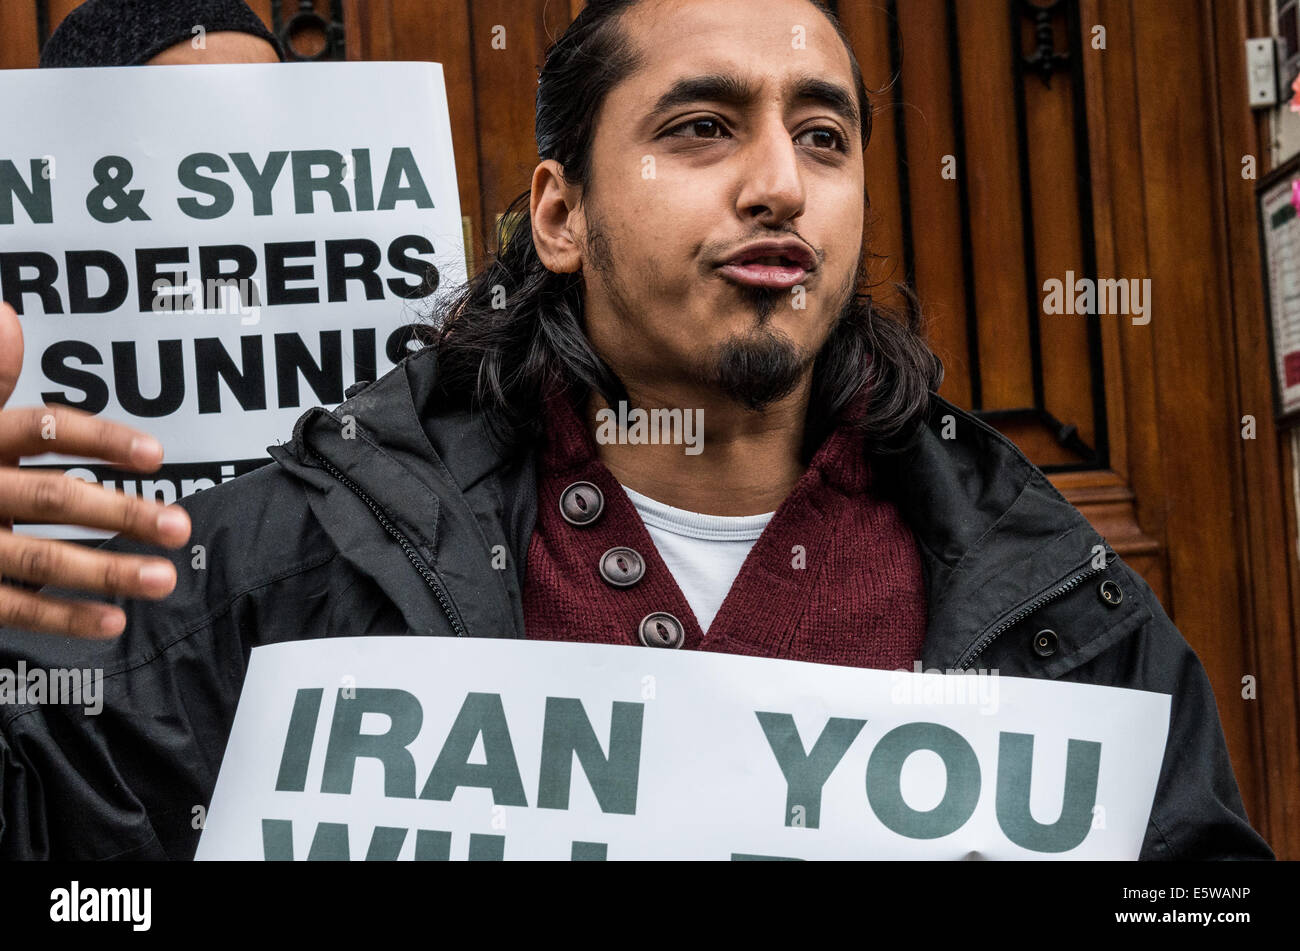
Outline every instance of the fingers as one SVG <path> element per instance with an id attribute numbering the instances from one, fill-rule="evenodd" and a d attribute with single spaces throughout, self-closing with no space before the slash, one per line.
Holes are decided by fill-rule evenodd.
<path id="1" fill-rule="evenodd" d="M 18 381 L 23 361 L 24 347 L 21 326 L 16 314 L 10 305 L 0 302 L 0 410 L 4 407 Z"/>
<path id="2" fill-rule="evenodd" d="M 171 593 L 177 581 L 174 565 L 165 559 L 107 553 L 73 544 L 0 533 L 0 577 L 17 579 L 36 584 L 54 584 L 63 588 L 100 594 L 157 600 Z"/>
<path id="3" fill-rule="evenodd" d="M 142 472 L 152 472 L 161 465 L 164 450 L 157 440 L 143 432 L 65 406 L 47 406 L 0 411 L 0 460 L 53 452 L 62 454 L 100 459 Z"/>
<path id="4" fill-rule="evenodd" d="M 152 472 L 162 464 L 162 445 L 143 432 L 63 406 L 4 410 L 20 376 L 23 359 L 23 334 L 17 316 L 11 306 L 0 302 L 0 577 L 112 596 L 160 599 L 176 587 L 175 567 L 164 559 L 113 554 L 76 545 L 14 535 L 10 530 L 14 520 L 52 524 L 75 524 L 123 534 L 139 541 L 174 548 L 187 541 L 191 528 L 188 515 L 183 509 L 104 490 L 58 473 L 12 468 L 24 456 L 52 453 L 97 459 L 142 472 Z M 108 638 L 120 635 L 125 627 L 125 612 L 112 605 L 88 601 L 69 601 L 0 584 L 0 626 L 88 638 Z"/>
<path id="5" fill-rule="evenodd" d="M 106 639 L 120 635 L 125 628 L 125 613 L 115 606 L 91 602 L 74 602 L 31 593 L 0 585 L 0 626 L 41 633 L 68 635 L 85 638 Z"/>
<path id="6" fill-rule="evenodd" d="M 169 548 L 180 547 L 189 537 L 191 526 L 188 514 L 179 506 L 167 506 L 86 483 L 61 473 L 9 468 L 0 470 L 0 511 L 6 519 L 45 524 L 71 524 L 101 529 L 125 535 L 136 540 Z"/>

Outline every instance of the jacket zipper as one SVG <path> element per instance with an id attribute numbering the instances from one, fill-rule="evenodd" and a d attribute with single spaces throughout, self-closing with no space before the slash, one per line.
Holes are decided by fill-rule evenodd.
<path id="1" fill-rule="evenodd" d="M 434 594 L 457 637 L 466 636 L 467 632 L 437 576 L 425 563 L 408 539 L 390 520 L 379 505 L 363 490 L 327 460 L 313 450 L 308 450 L 311 456 L 333 477 L 360 498 L 372 512 L 380 524 L 398 543 L 409 560 Z"/>
<path id="2" fill-rule="evenodd" d="M 977 657 L 1001 634 L 1048 603 L 1067 593 L 1089 578 L 1101 573 L 1106 568 L 1098 568 L 1094 566 L 1071 577 L 1059 586 L 1040 596 L 1008 618 L 981 638 L 963 662 L 958 663 L 958 669 L 965 670 L 969 668 Z"/>

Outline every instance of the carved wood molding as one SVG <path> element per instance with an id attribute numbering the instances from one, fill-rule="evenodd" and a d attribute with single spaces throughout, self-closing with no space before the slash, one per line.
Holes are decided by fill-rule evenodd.
<path id="1" fill-rule="evenodd" d="M 1052 482 L 1073 505 L 1081 511 L 1093 526 L 1122 557 L 1159 556 L 1161 552 L 1160 542 L 1142 530 L 1137 518 L 1137 496 L 1118 474 L 1111 471 L 1057 473 L 1049 477 Z"/>

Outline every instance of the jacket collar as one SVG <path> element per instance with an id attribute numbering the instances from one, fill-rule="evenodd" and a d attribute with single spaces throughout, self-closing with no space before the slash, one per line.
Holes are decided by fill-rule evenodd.
<path id="1" fill-rule="evenodd" d="M 359 515 L 356 496 L 322 468 L 319 458 L 327 460 L 376 501 L 442 580 L 467 632 L 480 636 L 523 636 L 522 591 L 525 559 L 536 518 L 536 457 L 510 460 L 477 414 L 437 406 L 432 393 L 436 364 L 434 348 L 424 348 L 333 411 L 317 408 L 301 417 L 291 443 L 270 449 L 279 463 L 316 489 L 308 496 L 313 509 L 344 555 L 391 596 L 415 631 L 429 631 L 430 593 L 410 584 L 417 575 L 398 545 Z M 871 469 L 878 489 L 898 505 L 917 542 L 925 573 L 929 618 L 922 659 L 926 667 L 955 668 L 968 661 L 988 632 L 1089 566 L 1097 544 L 1115 558 L 1093 527 L 1013 444 L 990 426 L 934 394 L 929 418 L 905 452 L 872 456 Z M 1100 614 L 1071 634 L 1077 654 L 1088 638 L 1101 638 L 1115 618 Z M 492 554 L 496 545 L 504 546 L 511 570 L 494 569 Z"/>
<path id="2" fill-rule="evenodd" d="M 313 487 L 307 498 L 316 517 L 347 560 L 376 583 L 396 604 L 413 632 L 438 633 L 444 609 L 403 550 L 388 532 L 377 531 L 377 517 L 352 489 L 326 470 L 327 463 L 361 490 L 411 544 L 419 558 L 434 572 L 456 617 L 469 635 L 523 637 L 522 570 L 527 541 L 522 524 L 535 514 L 535 491 L 530 459 L 511 469 L 479 418 L 465 412 L 434 412 L 430 404 L 436 364 L 432 347 L 417 352 L 332 411 L 318 407 L 301 416 L 290 443 L 269 449 L 281 466 Z"/>
<path id="3" fill-rule="evenodd" d="M 988 632 L 1090 566 L 1099 544 L 1110 561 L 1116 557 L 1090 523 L 1006 437 L 972 415 L 933 393 L 929 418 L 906 453 L 876 457 L 874 464 L 881 477 L 881 487 L 897 503 L 920 548 L 927 583 L 929 622 L 922 660 L 926 667 L 956 668 L 970 661 Z M 1069 633 L 1077 650 L 1083 637 L 1100 636 L 1113 618 L 1100 613 Z"/>

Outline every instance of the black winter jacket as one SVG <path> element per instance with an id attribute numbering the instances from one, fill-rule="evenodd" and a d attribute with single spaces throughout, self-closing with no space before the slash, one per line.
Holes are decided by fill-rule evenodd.
<path id="1" fill-rule="evenodd" d="M 0 856 L 11 858 L 191 858 L 200 836 L 197 817 L 213 791 L 252 647 L 299 638 L 382 634 L 522 638 L 524 561 L 539 505 L 557 502 L 536 497 L 535 453 L 508 461 L 474 415 L 440 406 L 433 394 L 436 352 L 423 349 L 332 411 L 317 407 L 302 416 L 289 443 L 269 448 L 275 463 L 184 500 L 195 527 L 190 544 L 172 554 L 180 576 L 175 593 L 161 602 L 127 601 L 127 631 L 112 643 L 97 643 L 0 630 L 0 666 L 104 668 L 104 708 L 96 717 L 75 706 L 0 705 Z M 923 562 L 929 614 L 922 659 L 926 668 L 996 668 L 1002 675 L 1042 677 L 1171 693 L 1170 732 L 1142 859 L 1273 858 L 1269 847 L 1248 823 L 1227 753 L 1214 698 L 1203 667 L 1144 582 L 1107 547 L 1105 569 L 1094 567 L 1094 546 L 1106 543 L 1008 439 L 937 396 L 929 420 L 909 452 L 873 459 L 877 486 L 890 493 L 915 535 Z M 1056 632 L 1055 650 L 1036 652 L 1030 641 L 1043 628 Z M 493 569 L 491 551 L 500 544 L 508 554 L 508 571 Z M 1123 597 L 1108 601 L 1098 594 L 1103 580 L 1116 584 Z M 107 548 L 141 552 L 144 547 L 118 537 Z M 956 418 L 956 439 L 940 438 L 947 415 Z"/>

